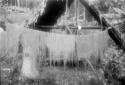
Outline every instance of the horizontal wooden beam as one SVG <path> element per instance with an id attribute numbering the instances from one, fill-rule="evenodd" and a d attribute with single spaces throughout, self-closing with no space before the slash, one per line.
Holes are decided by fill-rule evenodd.
<path id="1" fill-rule="evenodd" d="M 62 26 L 34 26 L 34 30 L 36 28 L 41 28 L 41 30 L 44 29 L 61 29 L 67 27 L 67 26 L 60 25 Z M 96 29 L 101 29 L 103 27 L 97 26 L 84 26 L 86 27 L 81 27 L 81 29 L 89 30 L 93 29 L 91 30 Z M 70 29 L 78 29 L 78 27 L 74 26 L 68 26 Z"/>

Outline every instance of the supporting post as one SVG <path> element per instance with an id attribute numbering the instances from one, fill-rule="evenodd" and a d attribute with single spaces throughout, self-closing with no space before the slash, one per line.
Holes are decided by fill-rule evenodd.
<path id="1" fill-rule="evenodd" d="M 2 84 L 1 77 L 2 79 L 1 74 L 1 69 L 2 71 L 1 66 L 1 61 L 0 64 L 0 85 L 2 85 Z"/>
<path id="2" fill-rule="evenodd" d="M 75 0 L 75 22 L 76 20 L 75 25 L 78 26 L 78 16 L 77 18 L 78 14 L 77 16 L 78 8 L 78 0 Z"/>
<path id="3" fill-rule="evenodd" d="M 20 0 L 17 0 L 17 4 L 19 8 L 20 6 Z"/>

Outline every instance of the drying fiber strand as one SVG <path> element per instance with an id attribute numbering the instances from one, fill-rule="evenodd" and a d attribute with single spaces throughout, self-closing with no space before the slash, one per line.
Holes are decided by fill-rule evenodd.
<path id="1" fill-rule="evenodd" d="M 12 24 L 6 23 L 6 31 L 5 31 L 2 33 L 0 43 L 1 43 L 0 48 L 1 49 L 3 50 L 1 52 L 3 53 L 0 55 L 8 57 L 13 57 L 17 56 L 18 50 L 19 37 L 22 31 L 23 31 L 23 27 L 15 24 Z"/>
<path id="2" fill-rule="evenodd" d="M 23 60 L 21 72 L 23 76 L 30 78 L 38 78 L 39 76 L 39 69 L 38 65 L 39 66 L 37 61 L 38 57 L 39 56 L 44 58 L 40 58 L 42 59 L 45 58 L 46 54 L 46 49 L 45 40 L 47 33 L 43 32 L 41 32 L 34 30 L 28 29 L 27 31 L 26 29 L 24 33 L 23 31 L 22 38 L 22 45 L 24 50 L 23 51 Z"/>
<path id="3" fill-rule="evenodd" d="M 18 45 L 20 40 L 19 37 L 21 37 L 21 43 L 23 47 L 23 56 L 21 73 L 26 77 L 31 78 L 35 78 L 39 76 L 38 64 L 37 60 L 38 56 L 42 57 L 42 59 L 47 58 L 49 58 L 50 61 L 58 61 L 62 60 L 66 62 L 66 61 L 70 60 L 71 61 L 77 57 L 80 60 L 84 58 L 89 58 L 94 55 L 95 56 L 103 56 L 103 52 L 108 45 L 109 36 L 107 30 L 105 31 L 103 31 L 85 35 L 73 35 L 61 34 L 38 31 L 30 29 L 26 29 L 22 26 L 18 27 L 18 25 L 14 25 L 8 24 L 7 27 L 7 31 L 2 33 L 0 37 L 0 43 L 2 43 L 2 47 L 1 45 L 0 48 L 0 54 L 7 54 L 4 52 L 6 52 L 10 55 L 8 56 L 16 56 L 18 52 Z M 6 51 L 1 51 L 1 49 Z M 73 56 L 76 55 L 77 53 L 77 56 Z M 3 48 L 5 49 L 2 49 Z M 49 52 L 46 52 L 47 51 Z"/>
<path id="4" fill-rule="evenodd" d="M 73 35 L 60 34 L 54 33 L 49 33 L 46 39 L 46 44 L 49 51 L 50 60 L 56 61 L 60 60 L 64 60 L 65 61 L 73 59 L 73 55 L 75 50 L 75 36 Z"/>
<path id="5" fill-rule="evenodd" d="M 99 32 L 101 31 L 92 34 L 84 35 L 80 35 L 76 36 L 77 51 L 78 59 L 79 60 L 86 58 L 90 58 L 91 56 L 94 57 L 103 56 L 103 53 L 106 48 L 107 48 L 108 44 L 109 36 L 107 32 L 107 30 L 105 31 Z"/>

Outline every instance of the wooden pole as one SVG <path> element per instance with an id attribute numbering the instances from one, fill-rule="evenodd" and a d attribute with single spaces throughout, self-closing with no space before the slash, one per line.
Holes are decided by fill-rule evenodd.
<path id="1" fill-rule="evenodd" d="M 20 0 L 17 0 L 17 6 L 20 6 Z"/>
<path id="2" fill-rule="evenodd" d="M 1 61 L 0 64 L 0 85 L 2 85 L 1 81 L 2 83 L 1 78 L 2 78 L 1 75 L 1 69 L 2 71 L 1 66 Z"/>
<path id="3" fill-rule="evenodd" d="M 79 1 L 77 0 L 77 24 L 79 20 Z"/>
<path id="4" fill-rule="evenodd" d="M 68 16 L 68 0 L 66 0 L 66 20 Z"/>
<path id="5" fill-rule="evenodd" d="M 77 26 L 78 25 L 77 20 L 77 11 L 78 3 L 77 5 L 78 0 L 75 0 L 75 25 Z"/>
<path id="6" fill-rule="evenodd" d="M 84 7 L 84 24 L 86 24 L 86 9 Z"/>

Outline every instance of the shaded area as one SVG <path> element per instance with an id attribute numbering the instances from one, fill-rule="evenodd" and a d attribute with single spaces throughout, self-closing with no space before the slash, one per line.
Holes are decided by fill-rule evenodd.
<path id="1" fill-rule="evenodd" d="M 63 14 L 64 14 L 64 13 L 66 9 L 66 0 L 48 0 L 46 4 L 45 10 L 44 10 L 43 14 L 39 16 L 37 22 L 34 24 L 37 26 L 52 26 L 57 23 L 57 19 Z M 73 0 L 68 0 L 68 7 L 70 7 L 70 6 L 73 2 Z M 41 28 L 36 28 L 39 29 Z"/>

